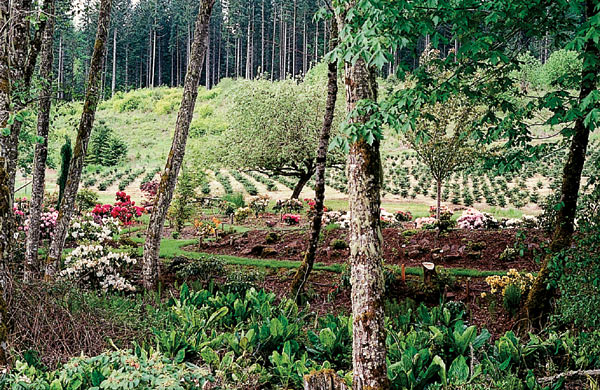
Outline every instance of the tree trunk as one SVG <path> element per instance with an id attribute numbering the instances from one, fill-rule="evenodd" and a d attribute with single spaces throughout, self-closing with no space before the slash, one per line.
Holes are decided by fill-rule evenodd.
<path id="1" fill-rule="evenodd" d="M 9 250 L 11 240 L 13 216 L 12 215 L 12 199 L 13 193 L 8 184 L 8 163 L 7 165 L 8 152 L 5 148 L 4 143 L 0 143 L 0 272 L 4 272 L 10 255 Z M 11 85 L 9 51 L 9 36 L 8 29 L 0 30 L 0 128 L 6 128 L 10 113 L 10 105 Z M 10 16 L 8 2 L 0 2 L 0 25 L 8 25 Z M 0 363 L 5 363 L 4 348 L 0 348 Z M 6 338 L 0 338 L 0 343 L 5 342 Z M 3 274 L 0 280 L 0 282 L 4 281 Z"/>
<path id="2" fill-rule="evenodd" d="M 327 154 L 330 136 L 330 132 L 334 116 L 338 89 L 337 84 L 337 63 L 333 61 L 328 64 L 327 102 L 326 102 L 324 118 L 320 136 L 316 161 L 315 212 L 311 224 L 311 231 L 308 248 L 302 263 L 295 275 L 290 288 L 290 294 L 297 301 L 313 267 L 321 229 L 325 192 L 325 175 Z M 331 50 L 335 49 L 336 40 L 333 36 L 330 42 Z M 338 26 L 334 26 L 332 32 L 336 30 Z"/>
<path id="3" fill-rule="evenodd" d="M 296 37 L 296 32 L 297 10 L 297 0 L 294 0 L 293 5 L 293 17 L 292 30 L 293 28 L 292 35 L 292 46 L 291 44 L 292 50 L 292 77 L 295 77 L 296 73 L 296 44 L 297 46 Z"/>
<path id="4" fill-rule="evenodd" d="M 274 74 L 275 52 L 276 32 L 276 28 L 277 12 L 275 7 L 273 7 L 273 28 L 272 41 L 271 62 L 271 68 L 270 66 L 271 72 L 271 81 L 274 81 Z"/>
<path id="5" fill-rule="evenodd" d="M 113 31 L 113 47 L 112 70 L 111 91 L 111 97 L 114 97 L 116 86 L 116 57 L 117 49 L 116 51 L 117 37 L 117 30 L 116 27 Z"/>
<path id="6" fill-rule="evenodd" d="M 32 13 L 32 1 L 14 0 L 10 6 L 4 1 L 0 9 L 2 26 L 2 38 L 0 56 L 0 124 L 2 129 L 6 128 L 11 110 L 16 113 L 25 107 L 22 101 L 27 101 L 32 77 L 36 64 L 38 54 L 41 47 L 42 35 L 45 31 L 46 19 L 40 19 L 34 38 L 30 39 L 30 25 L 29 18 Z M 10 213 L 0 213 L 0 227 L 2 228 L 0 248 L 4 253 L 1 255 L 5 261 L 12 256 L 15 224 L 13 211 L 15 179 L 17 169 L 19 137 L 22 125 L 22 121 L 16 120 L 10 127 L 10 133 L 6 135 L 0 135 L 0 155 L 3 159 L 1 164 L 6 174 L 6 188 L 2 187 L 2 191 L 7 190 Z M 49 13 L 50 1 L 43 3 L 42 12 Z M 20 97 L 11 102 L 11 95 Z"/>
<path id="7" fill-rule="evenodd" d="M 210 17 L 215 0 L 203 0 L 200 5 L 196 21 L 194 38 L 191 55 L 184 85 L 184 92 L 175 127 L 175 131 L 171 148 L 161 179 L 156 199 L 156 204 L 152 211 L 149 224 L 147 229 L 143 255 L 143 283 L 145 288 L 150 289 L 155 288 L 158 271 L 158 262 L 161 234 L 166 214 L 170 204 L 180 168 L 183 160 L 190 124 L 192 119 L 198 91 L 198 86 L 202 64 L 206 51 L 205 41 L 207 36 Z"/>
<path id="8" fill-rule="evenodd" d="M 310 179 L 314 173 L 314 172 L 315 171 L 311 170 L 309 172 L 305 173 L 300 176 L 298 181 L 292 192 L 291 199 L 298 199 L 300 195 L 301 192 Z"/>
<path id="9" fill-rule="evenodd" d="M 364 139 L 360 139 L 350 145 L 347 168 L 349 197 L 350 227 L 349 237 L 351 270 L 353 329 L 353 390 L 374 390 L 387 389 L 389 385 L 386 364 L 386 335 L 384 325 L 384 286 L 382 245 L 383 241 L 380 222 L 380 193 L 382 182 L 382 166 L 380 154 L 380 142 L 377 138 L 370 144 Z M 376 70 L 367 66 L 363 59 L 359 59 L 354 64 L 345 63 L 345 72 L 347 112 L 353 112 L 358 101 L 365 99 L 376 101 L 377 94 Z M 349 122 L 363 124 L 369 120 L 368 114 L 353 117 Z M 344 29 L 345 13 L 337 16 L 339 29 Z M 347 10 L 356 5 L 357 0 L 353 0 L 347 3 Z"/>
<path id="10" fill-rule="evenodd" d="M 211 88 L 210 83 L 210 59 L 211 61 L 210 54 L 210 32 L 208 32 L 206 37 L 205 46 L 206 44 L 205 59 L 205 86 L 208 91 Z"/>
<path id="11" fill-rule="evenodd" d="M 265 48 L 265 21 L 264 4 L 264 0 L 262 0 L 261 5 L 261 68 L 260 72 L 263 73 L 265 72 L 265 64 L 264 60 Z"/>
<path id="12" fill-rule="evenodd" d="M 72 160 L 70 166 L 65 190 L 56 224 L 55 233 L 51 244 L 46 266 L 46 274 L 50 277 L 54 275 L 58 268 L 68 230 L 75 206 L 75 198 L 77 193 L 88 143 L 94 122 L 96 110 L 99 99 L 99 89 L 103 58 L 106 50 L 106 45 L 112 0 L 101 0 L 96 37 L 93 54 L 91 59 L 86 94 L 82 113 L 80 121 Z"/>
<path id="13" fill-rule="evenodd" d="M 40 237 L 40 229 L 41 215 L 45 184 L 45 170 L 48 151 L 47 149 L 48 143 L 49 119 L 51 106 L 52 88 L 53 41 L 54 25 L 54 0 L 50 0 L 50 11 L 45 31 L 41 50 L 40 79 L 42 83 L 39 103 L 37 129 L 37 136 L 41 138 L 41 142 L 36 143 L 34 155 L 34 163 L 29 221 L 27 236 L 24 277 L 25 281 L 29 280 L 39 271 L 38 256 L 38 249 Z"/>
<path id="14" fill-rule="evenodd" d="M 12 191 L 8 185 L 7 163 L 4 150 L 0 150 L 0 365 L 4 367 L 7 365 L 8 316 L 6 310 L 5 293 L 8 277 L 8 262 L 10 258 L 9 248 L 12 238 L 10 235 L 12 231 L 13 212 L 12 207 Z M 0 128 L 5 128 L 9 117 L 10 103 L 10 95 L 11 91 L 10 86 L 9 35 L 7 29 L 0 30 Z M 4 26 L 9 23 L 10 15 L 8 2 L 0 2 L 0 25 Z"/>
<path id="15" fill-rule="evenodd" d="M 322 369 L 324 370 L 316 371 L 304 376 L 304 390 L 349 390 L 342 378 L 340 378 L 334 370 L 328 369 Z"/>
<path id="16" fill-rule="evenodd" d="M 549 312 L 551 299 L 554 295 L 554 290 L 548 290 L 549 267 L 554 255 L 570 245 L 574 228 L 574 222 L 583 168 L 585 161 L 590 132 L 590 124 L 585 123 L 586 115 L 596 107 L 592 105 L 583 111 L 576 120 L 568 158 L 563 170 L 563 178 L 561 190 L 561 198 L 562 206 L 556 216 L 555 228 L 550 246 L 550 253 L 545 256 L 541 269 L 529 293 L 525 306 L 525 310 L 530 320 L 536 322 L 544 317 Z M 597 64 L 600 59 L 600 50 L 590 37 L 584 45 L 584 57 L 579 98 L 580 105 L 592 93 L 596 91 L 598 84 Z M 596 0 L 586 0 L 586 15 L 588 19 L 595 15 Z"/>
<path id="17" fill-rule="evenodd" d="M 437 179 L 436 182 L 437 192 L 437 196 L 436 201 L 437 199 L 436 213 L 436 217 L 439 222 L 440 218 L 441 200 L 441 188 L 442 184 L 441 179 Z"/>
<path id="18" fill-rule="evenodd" d="M 62 42 L 62 34 L 59 38 L 58 65 L 58 76 L 57 81 L 58 97 L 59 101 L 64 99 L 63 86 L 63 63 Z"/>

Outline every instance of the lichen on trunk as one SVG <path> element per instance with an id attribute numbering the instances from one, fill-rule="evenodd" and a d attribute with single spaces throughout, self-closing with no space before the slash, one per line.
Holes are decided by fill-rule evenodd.
<path id="1" fill-rule="evenodd" d="M 53 239 L 50 248 L 45 270 L 48 277 L 52 277 L 58 269 L 59 263 L 71 220 L 74 211 L 76 194 L 78 190 L 89 139 L 95 118 L 96 109 L 99 99 L 102 64 L 106 46 L 107 35 L 110 18 L 112 0 L 101 0 L 95 44 L 90 65 L 87 88 L 72 159 L 69 170 Z"/>
<path id="2" fill-rule="evenodd" d="M 380 218 L 380 194 L 383 174 L 380 153 L 380 142 L 376 137 L 370 144 L 362 137 L 350 145 L 347 168 L 349 198 L 350 228 L 349 236 L 352 292 L 351 291 L 353 323 L 353 390 L 373 390 L 388 389 L 389 381 L 387 375 L 384 318 L 384 283 L 382 247 L 383 243 Z M 360 57 L 355 63 L 345 63 L 345 82 L 347 111 L 352 112 L 360 100 L 377 100 L 376 70 L 366 64 Z M 351 116 L 351 123 L 365 124 L 369 119 L 368 113 Z M 345 13 L 336 15 L 340 32 L 344 27 Z M 346 6 L 346 12 L 356 5 L 356 1 L 349 1 Z"/>
<path id="3" fill-rule="evenodd" d="M 322 217 L 324 208 L 325 186 L 325 174 L 331 126 L 333 121 L 338 90 L 337 81 L 337 62 L 329 62 L 328 69 L 327 98 L 324 118 L 319 140 L 319 145 L 317 153 L 316 164 L 315 193 L 315 207 L 314 214 L 311 224 L 311 231 L 309 239 L 308 248 L 302 263 L 295 275 L 290 288 L 290 293 L 293 298 L 298 301 L 303 288 L 309 276 L 314 264 L 321 229 Z M 331 50 L 335 49 L 337 38 L 337 25 L 333 19 L 331 26 L 330 47 Z"/>
<path id="4" fill-rule="evenodd" d="M 158 262 L 161 234 L 166 215 L 172 199 L 178 176 L 184 157 L 190 124 L 192 119 L 197 96 L 200 73 L 207 48 L 206 41 L 211 13 L 215 0 L 202 0 L 197 15 L 190 60 L 184 84 L 184 90 L 181 104 L 178 112 L 171 149 L 161 179 L 156 199 L 156 204 L 153 208 L 146 234 L 143 256 L 143 283 L 145 288 L 150 289 L 155 288 L 159 269 Z"/>
<path id="5" fill-rule="evenodd" d="M 556 254 L 571 244 L 574 227 L 574 223 L 583 169 L 588 145 L 592 122 L 586 123 L 585 119 L 590 110 L 596 109 L 594 105 L 589 105 L 586 110 L 580 113 L 575 122 L 568 157 L 563 170 L 563 176 L 561 190 L 561 206 L 557 214 L 555 222 L 555 228 L 550 246 L 550 252 L 545 257 L 541 268 L 528 295 L 525 307 L 525 313 L 534 324 L 543 320 L 550 310 L 550 302 L 554 294 L 554 290 L 549 288 L 550 264 Z M 597 65 L 600 60 L 600 51 L 598 45 L 591 36 L 584 45 L 583 62 L 580 91 L 578 100 L 580 104 L 595 92 L 598 86 L 598 78 Z M 586 0 L 586 15 L 588 19 L 596 14 L 595 7 L 598 2 L 594 0 Z"/>
<path id="6" fill-rule="evenodd" d="M 40 226 L 42 205 L 44 196 L 45 170 L 48 151 L 48 142 L 49 120 L 51 104 L 52 83 L 53 44 L 54 22 L 54 0 L 49 0 L 49 15 L 43 40 L 41 52 L 40 75 L 42 82 L 40 93 L 37 128 L 37 135 L 43 140 L 35 145 L 32 187 L 28 233 L 26 246 L 24 279 L 29 281 L 39 269 L 38 258 L 38 249 L 40 237 Z"/>

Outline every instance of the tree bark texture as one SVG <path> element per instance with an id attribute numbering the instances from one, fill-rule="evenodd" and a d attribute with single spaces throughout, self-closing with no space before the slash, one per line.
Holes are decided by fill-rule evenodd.
<path id="1" fill-rule="evenodd" d="M 97 105 L 99 100 L 100 84 L 102 73 L 103 58 L 106 51 L 106 45 L 111 9 L 112 0 L 101 0 L 95 44 L 91 60 L 87 86 L 82 115 L 80 121 L 72 159 L 69 168 L 69 172 L 57 220 L 54 237 L 51 244 L 46 266 L 46 274 L 52 277 L 58 268 L 68 230 L 75 206 L 75 199 L 78 189 L 85 157 L 90 136 L 93 127 Z"/>
<path id="2" fill-rule="evenodd" d="M 314 169 L 313 171 L 312 169 L 301 175 L 293 190 L 291 197 L 291 199 L 298 199 L 300 195 L 301 192 L 310 179 L 314 173 Z"/>
<path id="3" fill-rule="evenodd" d="M 590 132 L 590 125 L 585 125 L 585 118 L 588 112 L 596 107 L 592 106 L 582 112 L 575 122 L 574 133 L 570 146 L 568 158 L 563 170 L 563 177 L 561 191 L 561 198 L 562 206 L 556 215 L 555 228 L 550 246 L 550 253 L 546 255 L 540 271 L 529 293 L 525 306 L 528 317 L 531 321 L 538 322 L 549 312 L 551 299 L 554 295 L 554 291 L 548 291 L 547 285 L 550 272 L 549 266 L 554 255 L 570 245 L 574 229 L 574 223 L 582 173 L 585 161 Z M 584 45 L 584 65 L 582 70 L 581 85 L 578 99 L 580 103 L 598 88 L 598 71 L 595 65 L 600 58 L 599 46 L 590 37 Z M 598 0 L 586 0 L 586 15 L 588 19 L 594 16 Z"/>
<path id="4" fill-rule="evenodd" d="M 157 196 L 156 206 L 153 208 L 146 234 L 143 257 L 143 282 L 145 288 L 151 289 L 155 288 L 158 272 L 158 268 L 160 241 L 163 226 L 167 211 L 169 207 L 177 181 L 177 177 L 183 161 L 190 124 L 192 119 L 198 91 L 198 85 L 204 57 L 207 49 L 205 45 L 210 17 L 215 0 L 203 0 L 200 5 L 196 21 L 193 45 L 185 81 L 182 102 L 177 117 L 174 136 L 171 148 L 161 179 Z"/>
<path id="5" fill-rule="evenodd" d="M 327 97 L 323 124 L 320 135 L 316 161 L 315 194 L 315 213 L 311 222 L 311 231 L 307 250 L 305 256 L 301 265 L 297 271 L 292 282 L 290 290 L 291 296 L 297 300 L 309 276 L 314 264 L 321 228 L 324 205 L 325 191 L 325 174 L 327 157 L 327 153 L 329 145 L 330 133 L 334 116 L 338 88 L 337 83 L 337 63 L 332 61 L 328 65 Z M 333 34 L 330 43 L 331 50 L 335 49 L 336 41 L 337 26 L 333 25 L 332 30 Z"/>
<path id="6" fill-rule="evenodd" d="M 44 35 L 41 51 L 40 76 L 42 83 L 38 110 L 37 133 L 41 140 L 35 147 L 31 202 L 30 207 L 29 224 L 27 236 L 24 279 L 29 281 L 35 272 L 39 271 L 38 256 L 38 249 L 40 237 L 40 224 L 45 185 L 45 170 L 48 151 L 48 138 L 52 88 L 53 41 L 54 25 L 54 0 L 49 0 L 50 10 Z"/>
<path id="7" fill-rule="evenodd" d="M 382 166 L 380 154 L 380 142 L 376 139 L 370 144 L 362 138 L 350 145 L 347 168 L 349 196 L 350 230 L 349 234 L 352 293 L 351 291 L 353 323 L 353 390 L 373 390 L 386 389 L 390 386 L 387 375 L 384 318 L 384 286 L 382 245 L 383 241 L 380 222 L 380 192 L 382 184 Z M 358 101 L 365 99 L 376 101 L 377 97 L 376 69 L 367 66 L 363 59 L 359 59 L 355 64 L 345 63 L 345 81 L 347 112 L 353 111 Z M 366 123 L 370 117 L 364 115 L 352 117 L 351 123 Z M 339 29 L 344 29 L 345 14 L 337 15 Z M 356 1 L 350 1 L 347 6 L 347 10 L 356 5 Z"/>

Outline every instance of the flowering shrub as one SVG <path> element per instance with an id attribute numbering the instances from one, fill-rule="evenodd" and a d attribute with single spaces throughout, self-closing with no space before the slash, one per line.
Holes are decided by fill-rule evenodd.
<path id="1" fill-rule="evenodd" d="M 447 206 L 441 204 L 440 209 L 440 219 L 447 218 L 451 218 L 453 213 Z M 437 219 L 437 206 L 430 206 L 430 217 L 436 217 Z"/>
<path id="2" fill-rule="evenodd" d="M 457 221 L 459 228 L 464 229 L 479 229 L 477 228 L 493 229 L 498 228 L 500 225 L 498 221 L 491 215 L 487 213 L 483 213 L 473 208 L 469 208 L 463 212 L 463 214 L 459 217 Z"/>
<path id="3" fill-rule="evenodd" d="M 48 239 L 52 238 L 54 233 L 58 216 L 58 211 L 54 210 L 54 208 L 50 208 L 50 211 L 42 212 L 40 218 L 40 239 Z M 29 219 L 26 223 L 25 230 L 27 230 L 29 223 Z"/>
<path id="4" fill-rule="evenodd" d="M 305 198 L 304 201 L 307 205 L 308 207 L 306 213 L 309 218 L 313 217 L 316 211 L 316 200 L 309 198 Z M 327 212 L 327 207 L 323 206 L 323 213 Z"/>
<path id="5" fill-rule="evenodd" d="M 268 206 L 270 199 L 269 195 L 265 194 L 264 195 L 260 195 L 251 199 L 249 203 L 249 207 L 254 211 L 255 215 L 257 215 L 265 212 Z"/>
<path id="6" fill-rule="evenodd" d="M 348 228 L 350 220 L 349 217 L 349 213 L 342 211 L 328 211 L 323 214 L 322 225 L 334 224 L 338 224 L 342 228 Z"/>
<path id="7" fill-rule="evenodd" d="M 120 274 L 132 265 L 136 263 L 136 260 L 131 258 L 125 253 L 118 253 L 112 252 L 102 245 L 84 245 L 74 249 L 65 261 L 66 269 L 61 272 L 60 276 L 65 279 L 75 281 L 85 286 L 96 289 L 100 288 L 105 291 L 135 291 L 135 287 L 126 279 Z"/>
<path id="8" fill-rule="evenodd" d="M 109 217 L 117 218 L 124 225 L 130 225 L 134 222 L 136 217 L 140 217 L 145 209 L 135 206 L 135 202 L 130 200 L 130 196 L 123 192 L 116 192 L 116 201 L 113 206 L 108 204 L 102 205 L 96 205 L 92 211 L 92 213 L 97 220 Z"/>
<path id="9" fill-rule="evenodd" d="M 142 203 L 143 207 L 147 209 L 155 205 L 156 201 L 156 196 L 158 192 L 159 182 L 156 180 L 152 180 L 141 184 L 140 189 L 144 195 L 144 199 Z"/>
<path id="10" fill-rule="evenodd" d="M 394 216 L 397 222 L 406 222 L 411 221 L 413 217 L 411 213 L 407 211 L 400 211 L 402 210 L 395 212 Z"/>
<path id="11" fill-rule="evenodd" d="M 300 221 L 300 216 L 295 214 L 284 214 L 282 217 L 282 219 L 286 224 L 291 225 L 298 225 Z"/>
<path id="12" fill-rule="evenodd" d="M 284 200 L 278 200 L 273 208 L 274 210 L 286 213 L 300 212 L 303 210 L 304 206 L 303 202 L 297 199 L 288 199 Z"/>
<path id="13" fill-rule="evenodd" d="M 111 217 L 104 218 L 96 222 L 95 218 L 88 215 L 74 220 L 70 227 L 67 238 L 70 239 L 81 242 L 95 242 L 100 243 L 112 239 L 113 235 L 118 235 L 121 231 L 119 220 Z"/>
<path id="14" fill-rule="evenodd" d="M 194 225 L 196 230 L 196 234 L 202 237 L 211 236 L 218 234 L 218 228 L 221 224 L 221 221 L 214 216 L 210 221 L 204 221 L 197 219 L 194 220 Z"/>
<path id="15" fill-rule="evenodd" d="M 395 218 L 394 214 L 387 212 L 385 209 L 381 208 L 380 211 L 380 219 L 383 225 L 387 225 L 392 224 L 395 220 Z"/>
<path id="16" fill-rule="evenodd" d="M 25 197 L 21 198 L 16 198 L 14 201 L 13 211 L 15 216 L 15 221 L 18 232 L 26 232 L 26 225 L 29 213 L 29 200 Z"/>
<path id="17" fill-rule="evenodd" d="M 238 222 L 242 222 L 246 220 L 252 213 L 252 209 L 249 207 L 241 207 L 237 209 L 236 210 L 234 214 L 234 219 Z"/>
<path id="18" fill-rule="evenodd" d="M 430 217 L 420 217 L 415 220 L 415 226 L 417 229 L 424 228 L 429 226 L 433 226 L 436 224 L 437 220 L 436 218 Z"/>
<path id="19" fill-rule="evenodd" d="M 473 229 L 484 228 L 484 214 L 472 208 L 469 208 L 462 213 L 461 217 L 458 218 L 457 223 L 460 229 Z"/>
<path id="20" fill-rule="evenodd" d="M 504 296 L 507 286 L 514 285 L 520 288 L 522 295 L 527 293 L 533 284 L 535 277 L 531 273 L 521 274 L 515 269 L 509 269 L 507 275 L 501 276 L 494 275 L 486 278 L 486 283 L 491 287 L 490 293 L 495 295 L 500 293 L 503 297 Z M 485 292 L 481 295 L 485 297 Z"/>

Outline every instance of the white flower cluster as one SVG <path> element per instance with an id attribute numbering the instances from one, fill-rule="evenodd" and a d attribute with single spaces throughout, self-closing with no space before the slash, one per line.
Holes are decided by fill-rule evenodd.
<path id="1" fill-rule="evenodd" d="M 106 218 L 102 220 L 102 225 L 94 221 L 93 217 L 89 216 L 85 216 L 76 220 L 72 223 L 69 231 L 68 238 L 72 239 L 79 242 L 103 242 L 112 239 L 113 236 L 120 233 L 121 231 L 119 220 L 111 217 Z"/>
<path id="2" fill-rule="evenodd" d="M 75 280 L 85 285 L 95 288 L 100 288 L 104 290 L 129 291 L 135 291 L 135 287 L 119 273 L 137 262 L 135 259 L 130 258 L 127 254 L 112 252 L 102 245 L 84 245 L 75 248 L 67 258 L 65 262 L 67 268 L 61 272 L 60 276 L 65 279 Z"/>
<path id="3" fill-rule="evenodd" d="M 380 218 L 383 223 L 391 224 L 395 222 L 396 221 L 395 218 L 394 214 L 391 213 L 386 211 L 385 209 L 381 208 L 380 211 Z"/>
<path id="4" fill-rule="evenodd" d="M 539 227 L 539 221 L 536 216 L 528 215 L 523 215 L 521 219 L 503 219 L 501 225 L 504 228 L 517 228 L 521 227 L 530 228 L 535 228 Z"/>
<path id="5" fill-rule="evenodd" d="M 328 211 L 323 214 L 322 221 L 322 225 L 335 224 L 339 224 L 340 228 L 344 228 L 344 229 L 349 227 L 350 219 L 349 213 L 344 211 Z"/>

